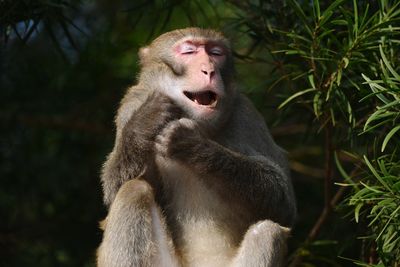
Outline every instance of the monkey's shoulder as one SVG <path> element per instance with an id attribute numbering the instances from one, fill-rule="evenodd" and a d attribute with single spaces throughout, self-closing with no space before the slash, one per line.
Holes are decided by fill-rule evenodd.
<path id="1" fill-rule="evenodd" d="M 146 89 L 138 84 L 133 86 L 129 87 L 126 93 L 122 99 L 115 119 L 115 122 L 117 126 L 117 129 L 122 129 L 127 122 L 135 111 L 142 106 L 153 92 L 154 91 Z"/>

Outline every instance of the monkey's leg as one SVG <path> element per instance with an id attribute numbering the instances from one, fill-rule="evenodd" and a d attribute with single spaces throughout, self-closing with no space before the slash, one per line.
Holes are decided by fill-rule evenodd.
<path id="1" fill-rule="evenodd" d="M 159 208 L 155 202 L 151 186 L 146 181 L 135 179 L 125 182 L 118 192 L 108 214 L 104 227 L 103 241 L 98 250 L 98 256 L 97 261 L 98 267 L 126 267 L 179 266 L 174 250 L 172 242 L 166 230 L 164 221 Z"/>
<path id="2" fill-rule="evenodd" d="M 231 267 L 244 267 L 248 266 L 255 267 L 278 267 L 283 266 L 286 253 L 287 252 L 286 243 L 289 233 L 289 229 L 281 226 L 280 225 L 269 220 L 265 220 L 252 225 L 245 235 L 243 240 L 233 261 Z"/>

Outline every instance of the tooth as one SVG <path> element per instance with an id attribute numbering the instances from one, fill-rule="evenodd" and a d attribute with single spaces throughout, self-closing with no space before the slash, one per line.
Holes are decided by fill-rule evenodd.
<path id="1" fill-rule="evenodd" d="M 196 98 L 195 97 L 194 102 L 197 104 L 199 104 Z"/>

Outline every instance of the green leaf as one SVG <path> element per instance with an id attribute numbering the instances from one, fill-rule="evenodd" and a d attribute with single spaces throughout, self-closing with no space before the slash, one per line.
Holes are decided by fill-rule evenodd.
<path id="1" fill-rule="evenodd" d="M 369 13 L 368 10 L 369 12 L 369 5 L 367 2 L 365 10 L 360 23 L 360 31 L 364 30 L 364 26 L 368 25 L 365 22 L 367 17 Z"/>
<path id="2" fill-rule="evenodd" d="M 358 187 L 344 169 L 339 160 L 337 154 L 336 150 L 334 153 L 334 157 L 336 165 L 340 173 L 346 181 L 350 184 L 354 185 L 354 186 L 358 192 Z"/>
<path id="3" fill-rule="evenodd" d="M 320 12 L 320 7 L 319 0 L 315 0 L 313 1 L 314 7 L 314 9 L 316 13 L 316 17 L 319 21 L 321 15 Z"/>
<path id="4" fill-rule="evenodd" d="M 357 0 L 353 0 L 354 14 L 354 24 L 353 33 L 356 38 L 358 35 L 358 25 L 359 27 L 358 18 L 358 11 Z"/>
<path id="5" fill-rule="evenodd" d="M 286 50 L 285 53 L 287 55 L 295 55 L 299 54 L 301 55 L 305 55 L 307 54 L 303 51 L 299 50 Z"/>
<path id="6" fill-rule="evenodd" d="M 309 39 L 301 35 L 300 35 L 290 32 L 291 33 L 287 33 L 287 36 L 291 38 L 300 40 L 304 41 L 309 44 L 311 44 L 312 40 Z"/>
<path id="7" fill-rule="evenodd" d="M 364 160 L 366 164 L 372 173 L 376 178 L 389 192 L 393 193 L 392 189 L 391 189 L 383 179 L 378 173 L 367 158 L 368 157 L 364 156 Z"/>
<path id="8" fill-rule="evenodd" d="M 312 74 L 308 75 L 308 79 L 310 84 L 313 89 L 317 89 L 316 88 L 314 81 L 314 76 L 315 75 Z"/>
<path id="9" fill-rule="evenodd" d="M 339 5 L 346 0 L 336 0 L 323 12 L 320 18 L 320 20 L 319 25 L 321 26 L 325 24 L 334 13 L 334 12 Z"/>
<path id="10" fill-rule="evenodd" d="M 314 113 L 317 118 L 319 118 L 321 114 L 320 111 L 320 98 L 322 93 L 319 91 L 314 95 L 313 102 L 313 107 Z"/>
<path id="11" fill-rule="evenodd" d="M 399 130 L 400 130 L 400 125 L 397 126 L 390 131 L 386 136 L 382 144 L 381 152 L 383 152 L 385 149 L 387 144 L 394 134 Z"/>
<path id="12" fill-rule="evenodd" d="M 387 208 L 383 207 L 384 208 L 378 207 L 376 204 L 372 209 L 370 213 L 374 215 L 374 218 L 370 221 L 368 225 L 369 227 L 376 223 L 380 218 L 383 213 L 384 213 L 386 209 Z"/>
<path id="13" fill-rule="evenodd" d="M 349 59 L 346 57 L 343 58 L 344 64 L 344 69 L 347 68 L 347 67 L 349 63 Z"/>
<path id="14" fill-rule="evenodd" d="M 313 241 L 311 245 L 316 246 L 320 246 L 333 245 L 338 244 L 338 241 L 334 240 L 315 240 L 317 241 Z"/>
<path id="15" fill-rule="evenodd" d="M 333 127 L 334 126 L 336 126 L 336 119 L 335 112 L 333 108 L 328 109 L 330 110 L 331 119 Z M 323 124 L 322 128 L 324 126 Z"/>
<path id="16" fill-rule="evenodd" d="M 342 19 L 338 19 L 336 20 L 332 20 L 331 23 L 335 25 L 343 26 L 347 25 L 347 21 Z"/>
<path id="17" fill-rule="evenodd" d="M 357 204 L 354 210 L 355 221 L 358 223 L 359 221 L 359 215 L 361 208 L 365 205 L 362 203 L 358 203 L 360 204 Z"/>
<path id="18" fill-rule="evenodd" d="M 316 89 L 312 88 L 308 88 L 310 89 L 306 89 L 302 91 L 296 93 L 291 96 L 282 103 L 279 105 L 278 109 L 281 109 L 282 108 L 294 99 L 300 96 L 311 92 L 316 91 Z"/>
<path id="19" fill-rule="evenodd" d="M 387 104 L 391 101 L 383 95 L 380 91 L 385 91 L 386 89 L 380 85 L 375 82 L 374 82 L 367 77 L 366 75 L 362 74 L 361 74 L 362 76 L 367 82 L 373 92 L 377 94 L 376 95 L 380 100 L 386 104 Z"/>
<path id="20" fill-rule="evenodd" d="M 393 219 L 397 213 L 400 209 L 400 206 L 398 206 L 395 211 L 393 211 L 391 215 L 387 221 L 387 222 L 380 233 L 376 239 L 377 241 L 385 231 L 389 225 L 389 224 Z"/>
<path id="21" fill-rule="evenodd" d="M 391 112 L 384 112 L 387 111 L 383 109 L 379 109 L 372 114 L 370 116 L 365 123 L 363 130 L 365 132 L 368 128 L 368 127 L 372 121 L 379 120 L 383 118 L 385 118 L 393 115 L 395 113 Z"/>
<path id="22" fill-rule="evenodd" d="M 342 75 L 342 70 L 340 69 L 338 69 L 337 74 L 336 82 L 338 86 L 340 86 Z"/>
<path id="23" fill-rule="evenodd" d="M 390 108 L 399 104 L 400 104 L 400 98 L 399 100 L 395 100 L 383 106 L 379 107 L 377 107 L 381 110 L 386 110 Z"/>
<path id="24" fill-rule="evenodd" d="M 385 65 L 389 70 L 392 75 L 393 75 L 396 80 L 400 81 L 400 75 L 395 71 L 386 57 L 385 53 L 383 51 L 382 45 L 379 45 L 379 48 L 382 59 L 383 60 Z"/>
<path id="25" fill-rule="evenodd" d="M 312 31 L 308 23 L 308 19 L 298 2 L 295 0 L 288 0 L 288 3 L 293 9 L 299 18 L 300 18 L 304 25 L 306 29 L 310 36 L 314 35 L 312 33 Z"/>
<path id="26" fill-rule="evenodd" d="M 358 135 L 360 135 L 364 134 L 368 132 L 370 132 L 380 127 L 380 126 L 384 126 L 386 124 L 391 122 L 392 121 L 390 118 L 388 119 L 383 120 L 378 123 L 374 124 L 373 126 L 369 126 L 363 130 L 363 132 Z"/>
<path id="27" fill-rule="evenodd" d="M 384 192 L 380 190 L 376 189 L 376 186 L 374 187 L 368 185 L 362 182 L 359 182 L 369 191 L 373 191 L 371 192 L 376 193 L 383 194 Z"/>

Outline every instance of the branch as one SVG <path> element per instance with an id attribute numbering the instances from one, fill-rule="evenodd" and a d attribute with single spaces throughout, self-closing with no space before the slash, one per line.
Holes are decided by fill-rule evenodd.
<path id="1" fill-rule="evenodd" d="M 330 120 L 326 125 L 325 132 L 325 170 L 324 193 L 324 207 L 319 217 L 311 230 L 308 235 L 305 241 L 305 245 L 307 245 L 316 238 L 322 227 L 331 213 L 338 200 L 340 199 L 344 192 L 344 187 L 340 188 L 337 192 L 333 199 L 332 196 L 332 186 L 333 166 L 333 162 L 332 157 L 334 150 L 332 139 L 333 126 Z M 303 256 L 298 253 L 297 254 L 289 266 L 292 267 L 299 266 L 303 260 Z"/>
<path id="2" fill-rule="evenodd" d="M 347 187 L 340 187 L 339 189 L 329 203 L 329 208 L 325 207 L 324 208 L 316 222 L 309 233 L 304 243 L 304 246 L 306 246 L 312 242 L 315 239 L 319 232 L 331 213 L 333 209 L 342 198 L 342 197 L 347 189 Z M 303 260 L 303 256 L 301 254 L 297 253 L 296 253 L 295 257 L 289 265 L 289 267 L 295 267 L 300 266 Z"/>

